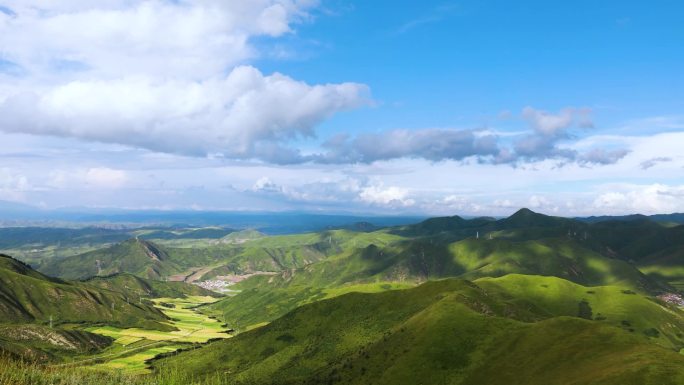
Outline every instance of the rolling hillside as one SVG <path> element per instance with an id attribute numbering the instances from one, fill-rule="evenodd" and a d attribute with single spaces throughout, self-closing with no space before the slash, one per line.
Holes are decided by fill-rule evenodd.
<path id="1" fill-rule="evenodd" d="M 85 279 L 97 276 L 105 276 L 123 272 L 131 273 L 143 277 L 156 279 L 182 270 L 171 260 L 167 252 L 162 248 L 150 242 L 139 239 L 131 239 L 110 247 L 50 262 L 40 267 L 42 273 L 66 279 Z"/>
<path id="2" fill-rule="evenodd" d="M 51 316 L 54 324 L 90 322 L 91 323 L 105 323 L 127 327 L 135 326 L 162 329 L 167 327 L 159 323 L 167 319 L 160 311 L 143 303 L 128 302 L 123 294 L 80 283 L 68 282 L 48 277 L 32 269 L 28 266 L 8 256 L 0 256 L 0 323 L 30 323 L 49 324 Z"/>
<path id="3" fill-rule="evenodd" d="M 319 384 L 323 383 L 414 384 L 605 384 L 663 384 L 681 384 L 684 380 L 684 357 L 673 350 L 658 346 L 648 332 L 630 331 L 603 321 L 582 319 L 583 312 L 577 301 L 574 316 L 554 316 L 547 302 L 526 296 L 518 298 L 512 282 L 491 282 L 483 287 L 463 280 L 445 280 L 426 283 L 416 288 L 372 294 L 354 293 L 302 306 L 266 326 L 239 335 L 233 339 L 213 344 L 201 350 L 188 352 L 155 364 L 197 376 L 226 373 L 234 384 Z M 608 302 L 594 305 L 608 313 L 612 305 Z M 545 279 L 534 283 L 551 287 L 557 283 Z M 661 309 L 656 312 L 665 318 L 669 309 Z M 630 295 L 605 291 L 609 296 Z"/>
<path id="4" fill-rule="evenodd" d="M 83 281 L 89 285 L 113 291 L 121 292 L 130 298 L 138 299 L 141 298 L 184 298 L 188 296 L 213 296 L 218 297 L 219 295 L 211 291 L 202 288 L 198 286 L 181 282 L 169 282 L 146 279 L 127 273 L 119 273 L 106 277 L 96 277 Z"/>
<path id="5" fill-rule="evenodd" d="M 655 294 L 669 288 L 643 274 L 634 266 L 622 260 L 608 258 L 594 251 L 584 248 L 572 239 L 547 239 L 532 241 L 516 242 L 504 239 L 476 239 L 471 238 L 448 244 L 443 244 L 422 239 L 389 243 L 383 247 L 372 245 L 328 258 L 300 269 L 286 271 L 276 276 L 254 277 L 240 283 L 235 288 L 242 290 L 238 295 L 221 301 L 210 307 L 216 315 L 230 314 L 231 319 L 245 325 L 255 324 L 272 320 L 302 304 L 327 297 L 326 291 L 333 291 L 355 286 L 359 291 L 376 290 L 376 286 L 401 284 L 412 285 L 429 280 L 450 277 L 459 277 L 471 280 L 484 277 L 499 277 L 509 274 L 522 274 L 559 277 L 582 285 L 593 286 L 613 285 L 637 292 Z"/>
<path id="6" fill-rule="evenodd" d="M 217 275 L 240 274 L 258 271 L 278 272 L 307 266 L 313 263 L 358 247 L 374 244 L 383 245 L 402 238 L 381 232 L 371 233 L 359 233 L 343 230 L 283 236 L 263 237 L 254 232 L 235 233 L 221 239 L 198 246 L 194 244 L 190 247 L 171 247 L 136 238 L 105 248 L 66 258 L 53 260 L 38 268 L 44 273 L 66 279 L 86 279 L 97 276 L 106 276 L 123 272 L 150 279 L 158 279 L 174 276 L 182 278 L 191 275 L 199 270 L 205 271 L 202 276 L 211 278 Z"/>

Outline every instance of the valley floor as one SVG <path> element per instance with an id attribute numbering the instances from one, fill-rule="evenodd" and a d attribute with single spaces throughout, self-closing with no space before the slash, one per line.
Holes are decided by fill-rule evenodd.
<path id="1" fill-rule="evenodd" d="M 61 364 L 57 366 L 87 366 L 94 369 L 113 369 L 122 371 L 128 374 L 140 374 L 149 373 L 146 362 L 158 355 L 171 353 L 180 350 L 193 348 L 197 344 L 205 343 L 211 340 L 229 338 L 228 329 L 219 321 L 198 312 L 195 307 L 215 302 L 217 298 L 194 296 L 184 298 L 162 298 L 154 300 L 155 306 L 171 318 L 170 325 L 178 330 L 167 332 L 134 328 L 124 329 L 108 326 L 88 328 L 86 331 L 110 337 L 115 339 L 114 344 L 97 356 L 79 359 L 72 362 Z"/>

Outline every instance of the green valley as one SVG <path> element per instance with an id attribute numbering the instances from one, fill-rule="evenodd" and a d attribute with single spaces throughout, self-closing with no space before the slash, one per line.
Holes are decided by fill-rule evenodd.
<path id="1" fill-rule="evenodd" d="M 679 287 L 684 262 L 680 261 L 681 226 L 654 222 L 647 219 L 592 221 L 546 216 L 524 209 L 507 218 L 433 218 L 411 225 L 379 228 L 365 224 L 362 231 L 329 228 L 320 232 L 271 236 L 252 230 L 238 231 L 215 228 L 126 230 L 135 237 L 69 256 L 38 256 L 40 272 L 13 258 L 4 258 L 3 306 L 9 310 L 0 331 L 0 349 L 13 357 L 48 360 L 48 366 L 14 366 L 15 370 L 46 378 L 72 378 L 84 383 L 178 384 L 426 383 L 437 384 L 678 384 L 684 376 L 684 304 Z M 3 358 L 7 366 L 15 365 L 12 358 Z M 120 377 L 101 377 L 112 372 Z"/>

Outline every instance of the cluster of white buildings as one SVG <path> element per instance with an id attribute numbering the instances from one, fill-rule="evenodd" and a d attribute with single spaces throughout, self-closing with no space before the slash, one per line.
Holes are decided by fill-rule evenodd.
<path id="1" fill-rule="evenodd" d="M 234 291 L 228 288 L 233 283 L 220 280 L 205 280 L 207 281 L 195 282 L 194 284 L 208 290 L 220 293 L 226 293 Z"/>
<path id="2" fill-rule="evenodd" d="M 679 306 L 684 307 L 684 299 L 681 295 L 672 293 L 669 293 L 658 296 L 658 298 L 668 303 L 670 303 Z"/>

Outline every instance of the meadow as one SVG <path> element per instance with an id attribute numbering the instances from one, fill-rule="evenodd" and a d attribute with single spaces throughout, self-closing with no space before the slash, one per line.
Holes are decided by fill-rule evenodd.
<path id="1" fill-rule="evenodd" d="M 140 374 L 149 373 L 146 362 L 160 354 L 170 353 L 183 349 L 188 349 L 211 340 L 230 338 L 221 322 L 198 312 L 195 307 L 216 302 L 216 297 L 190 296 L 186 298 L 162 298 L 154 299 L 155 306 L 167 315 L 172 320 L 167 324 L 176 330 L 168 331 L 149 330 L 137 328 L 129 328 L 125 329 L 108 326 L 87 328 L 87 331 L 109 337 L 114 339 L 113 346 L 107 349 L 97 356 L 65 364 L 61 366 L 76 366 L 95 363 L 91 368 L 98 369 L 122 371 L 128 374 Z"/>

